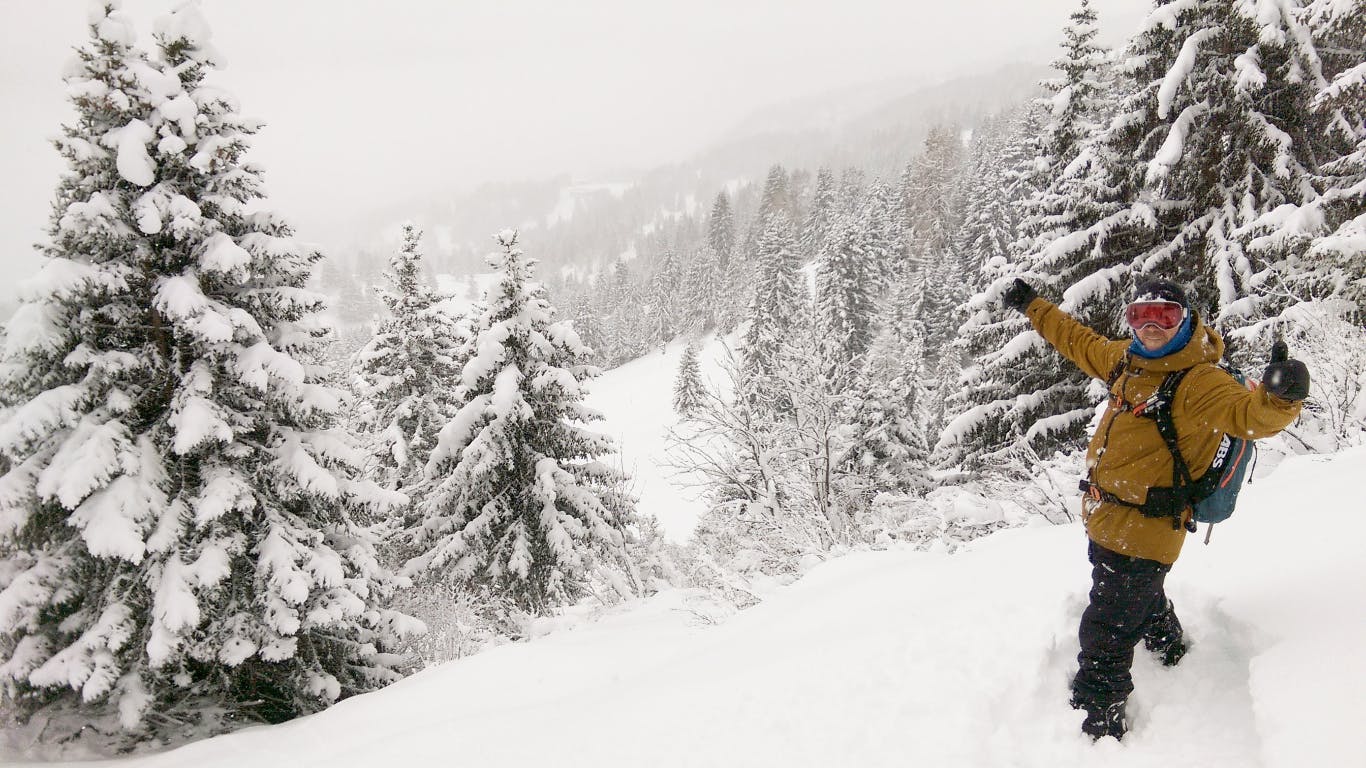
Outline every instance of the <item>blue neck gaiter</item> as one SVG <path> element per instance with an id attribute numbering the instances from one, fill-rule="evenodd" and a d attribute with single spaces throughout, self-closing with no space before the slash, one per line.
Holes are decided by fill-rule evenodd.
<path id="1" fill-rule="evenodd" d="M 1132 353 L 1146 359 L 1158 359 L 1181 349 L 1191 340 L 1193 333 L 1193 324 L 1194 312 L 1188 312 L 1180 328 L 1174 337 L 1164 346 L 1156 350 L 1149 351 L 1135 335 L 1128 350 Z"/>

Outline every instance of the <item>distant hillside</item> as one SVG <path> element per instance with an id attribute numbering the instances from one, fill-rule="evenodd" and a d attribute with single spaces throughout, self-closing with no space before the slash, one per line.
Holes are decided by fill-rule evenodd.
<path id="1" fill-rule="evenodd" d="M 372 238 L 371 244 L 334 255 L 340 270 L 364 280 L 376 279 L 398 237 L 399 221 L 410 217 L 427 231 L 427 254 L 436 272 L 460 274 L 484 271 L 483 256 L 491 250 L 490 234 L 505 227 L 520 228 L 526 251 L 541 261 L 543 270 L 588 272 L 638 250 L 642 239 L 651 235 L 663 221 L 688 216 L 705 219 L 712 198 L 726 184 L 735 198 L 738 223 L 746 221 L 745 189 L 752 198 L 768 167 L 777 162 L 794 169 L 857 167 L 892 180 L 920 148 L 931 126 L 955 122 L 966 128 L 1032 96 L 1047 70 L 1039 65 L 1020 65 L 926 86 L 901 80 L 877 83 L 766 107 L 740 123 L 714 146 L 683 162 L 646 171 L 631 178 L 580 180 L 562 176 L 541 180 L 484 184 L 470 193 L 417 204 Z"/>

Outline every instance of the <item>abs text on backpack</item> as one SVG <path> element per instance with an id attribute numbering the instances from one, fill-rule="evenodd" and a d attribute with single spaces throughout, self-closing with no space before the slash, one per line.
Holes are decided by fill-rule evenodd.
<path id="1" fill-rule="evenodd" d="M 1181 382 L 1190 369 L 1169 372 L 1159 387 L 1153 405 L 1135 413 L 1140 416 L 1153 419 L 1173 458 L 1173 497 L 1167 501 L 1168 513 L 1180 514 L 1188 504 L 1192 510 L 1192 522 L 1212 525 L 1225 520 L 1231 516 L 1255 451 L 1252 441 L 1224 434 L 1211 464 L 1199 478 L 1193 480 L 1187 464 L 1178 447 L 1176 426 L 1172 417 L 1171 403 Z M 1248 386 L 1248 379 L 1238 370 L 1222 364 L 1222 369 L 1244 386 Z"/>

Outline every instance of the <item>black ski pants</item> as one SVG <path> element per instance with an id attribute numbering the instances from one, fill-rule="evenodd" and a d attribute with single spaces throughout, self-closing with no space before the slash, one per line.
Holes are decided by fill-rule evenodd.
<path id="1" fill-rule="evenodd" d="M 1175 625 L 1177 634 L 1181 630 L 1164 591 L 1164 580 L 1171 566 L 1152 560 L 1122 555 L 1090 542 L 1088 555 L 1093 566 L 1090 601 L 1081 618 L 1079 633 L 1081 650 L 1078 656 L 1079 668 L 1073 683 L 1073 702 L 1088 709 L 1101 708 L 1126 699 L 1133 690 L 1131 671 L 1135 646 L 1146 634 L 1155 635 Z"/>

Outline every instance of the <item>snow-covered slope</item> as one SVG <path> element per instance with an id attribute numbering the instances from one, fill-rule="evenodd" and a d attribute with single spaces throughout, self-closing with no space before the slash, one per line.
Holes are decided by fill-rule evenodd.
<path id="1" fill-rule="evenodd" d="M 1336 456 L 1292 458 L 1247 489 L 1235 519 L 1220 526 L 1208 548 L 1192 538 L 1167 583 L 1194 646 L 1178 668 L 1164 669 L 1139 649 L 1129 737 L 1092 744 L 1077 732 L 1080 716 L 1064 704 L 1077 646 L 1075 630 L 1089 584 L 1083 532 L 1078 525 L 1022 527 L 973 542 L 957 555 L 896 550 L 860 553 L 822 564 L 752 608 L 715 624 L 697 596 L 681 590 L 661 594 L 526 643 L 507 645 L 426 671 L 379 692 L 350 699 L 321 714 L 278 726 L 254 728 L 158 755 L 98 763 L 102 766 L 252 766 L 289 768 L 393 765 L 546 766 L 1126 766 L 1274 768 L 1366 765 L 1366 744 L 1355 733 L 1366 714 L 1366 562 L 1360 554 L 1366 531 L 1357 480 L 1366 474 L 1366 447 Z M 672 418 L 658 406 L 659 389 L 671 384 L 678 351 L 672 348 L 610 373 L 597 383 L 595 405 L 606 411 L 640 477 L 643 509 L 668 509 L 674 498 L 647 466 L 661 424 Z M 689 524 L 688 507 L 675 505 L 673 524 Z"/>
<path id="2" fill-rule="evenodd" d="M 685 343 L 673 342 L 666 347 L 608 371 L 592 382 L 586 404 L 604 415 L 606 420 L 593 428 L 611 436 L 619 446 L 623 468 L 632 478 L 632 492 L 639 497 L 638 508 L 656 517 L 667 537 L 681 543 L 688 539 L 704 509 L 696 484 L 672 466 L 667 434 L 679 420 L 672 407 L 674 385 Z M 735 344 L 734 337 L 727 340 L 710 337 L 699 344 L 699 361 L 703 381 L 714 388 L 726 380 L 722 365 L 726 343 Z"/>

